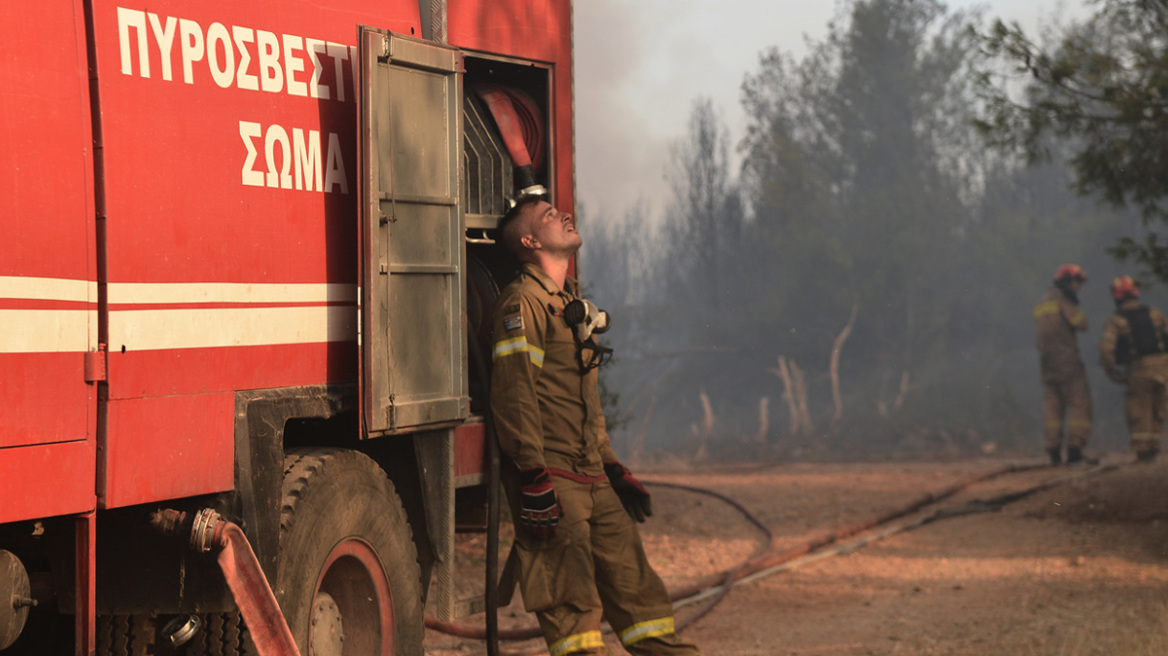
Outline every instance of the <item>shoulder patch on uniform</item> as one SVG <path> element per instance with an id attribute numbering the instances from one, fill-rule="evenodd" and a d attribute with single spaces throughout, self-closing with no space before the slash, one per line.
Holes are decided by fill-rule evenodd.
<path id="1" fill-rule="evenodd" d="M 521 309 L 519 304 L 512 304 L 514 305 L 509 305 L 504 308 L 504 314 L 518 313 Z"/>
<path id="2" fill-rule="evenodd" d="M 517 315 L 504 318 L 503 323 L 504 327 L 507 332 L 515 331 L 523 328 L 523 320 L 521 315 Z"/>

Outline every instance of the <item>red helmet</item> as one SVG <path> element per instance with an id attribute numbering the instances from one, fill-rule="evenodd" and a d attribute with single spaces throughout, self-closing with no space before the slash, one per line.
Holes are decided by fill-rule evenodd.
<path id="1" fill-rule="evenodd" d="M 1138 298 L 1139 291 L 1134 280 L 1129 276 L 1121 276 L 1114 279 L 1110 287 L 1113 298 L 1116 302 L 1120 302 L 1124 300 Z"/>
<path id="2" fill-rule="evenodd" d="M 1064 264 L 1058 268 L 1054 277 L 1054 281 L 1067 280 L 1077 281 L 1081 283 L 1087 281 L 1087 276 L 1084 270 L 1079 265 L 1073 264 Z"/>

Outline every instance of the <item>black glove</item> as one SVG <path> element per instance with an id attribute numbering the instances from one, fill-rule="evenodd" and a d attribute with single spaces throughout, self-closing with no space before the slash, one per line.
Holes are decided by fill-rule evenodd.
<path id="1" fill-rule="evenodd" d="M 623 464 L 616 461 L 604 463 L 604 470 L 614 490 L 617 494 L 629 515 L 637 521 L 643 523 L 647 517 L 652 516 L 651 501 L 651 496 L 644 487 Z"/>
<path id="2" fill-rule="evenodd" d="M 519 522 L 533 536 L 541 540 L 548 540 L 554 535 L 556 526 L 562 513 L 562 508 L 555 489 L 552 484 L 549 472 L 544 466 L 520 471 L 521 495 Z"/>

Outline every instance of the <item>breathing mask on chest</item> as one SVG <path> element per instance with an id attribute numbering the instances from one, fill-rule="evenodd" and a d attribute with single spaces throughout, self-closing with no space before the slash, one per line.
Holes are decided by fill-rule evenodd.
<path id="1" fill-rule="evenodd" d="M 587 299 L 573 299 L 563 308 L 563 316 L 568 325 L 572 328 L 577 346 L 577 358 L 583 373 L 606 363 L 613 353 L 612 349 L 600 345 L 595 342 L 594 336 L 606 332 L 611 326 L 609 314 Z M 585 357 L 584 350 L 591 352 L 589 356 Z"/>
<path id="2" fill-rule="evenodd" d="M 564 318 L 573 329 L 578 340 L 585 342 L 595 334 L 602 334 L 610 328 L 610 318 L 607 312 L 598 308 L 593 302 L 583 299 L 574 299 L 567 304 L 563 311 Z"/>

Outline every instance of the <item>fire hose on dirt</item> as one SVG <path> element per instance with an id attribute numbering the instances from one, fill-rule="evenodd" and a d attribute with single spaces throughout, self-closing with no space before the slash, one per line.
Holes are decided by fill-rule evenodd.
<path id="1" fill-rule="evenodd" d="M 982 512 L 994 512 L 1015 501 L 1075 479 L 1117 469 L 1120 465 L 1100 465 L 1065 476 L 1054 478 L 1020 490 L 950 508 L 942 509 L 914 521 L 886 528 L 851 542 L 843 543 L 847 539 L 885 525 L 948 498 L 973 485 L 1005 475 L 1048 468 L 1045 464 L 1007 466 L 963 480 L 934 492 L 928 493 L 905 505 L 868 520 L 838 529 L 780 552 L 772 553 L 773 534 L 765 524 L 739 503 L 724 495 L 704 488 L 660 481 L 642 481 L 647 485 L 680 489 L 715 497 L 734 507 L 766 535 L 765 544 L 751 556 L 733 567 L 709 575 L 670 593 L 676 608 L 710 599 L 705 606 L 678 623 L 678 632 L 692 624 L 710 611 L 734 586 L 818 560 L 848 552 L 889 536 L 917 528 L 939 520 Z M 431 629 L 459 637 L 482 640 L 487 636 L 483 628 L 434 620 L 427 617 L 426 626 Z M 542 634 L 537 626 L 518 629 L 498 630 L 498 640 L 519 641 L 538 638 Z"/>

